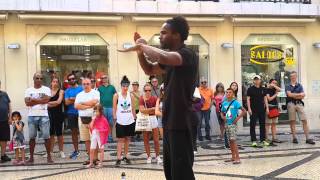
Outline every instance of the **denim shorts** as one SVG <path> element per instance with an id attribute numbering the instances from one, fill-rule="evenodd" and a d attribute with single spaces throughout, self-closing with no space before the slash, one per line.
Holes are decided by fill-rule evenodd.
<path id="1" fill-rule="evenodd" d="M 109 126 L 113 126 L 113 109 L 111 108 L 103 108 L 104 112 L 104 115 L 108 121 L 109 125 Z"/>
<path id="2" fill-rule="evenodd" d="M 29 116 L 28 119 L 28 123 L 29 135 L 30 139 L 34 139 L 37 137 L 37 133 L 39 130 L 39 138 L 48 139 L 49 139 L 50 135 L 50 124 L 49 117 L 47 116 Z"/>

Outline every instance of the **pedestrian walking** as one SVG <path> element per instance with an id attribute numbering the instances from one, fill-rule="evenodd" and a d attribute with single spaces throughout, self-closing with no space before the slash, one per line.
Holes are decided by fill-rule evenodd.
<path id="1" fill-rule="evenodd" d="M 63 133 L 63 128 L 64 116 L 62 108 L 63 104 L 64 92 L 60 87 L 60 83 L 58 79 L 59 78 L 53 78 L 51 82 L 51 97 L 48 103 L 48 111 L 50 122 L 50 152 L 54 153 L 53 152 L 55 141 L 55 137 L 53 136 L 57 136 L 59 149 L 59 154 L 61 158 L 65 158 L 65 155 L 63 149 L 64 144 Z"/>
<path id="2" fill-rule="evenodd" d="M 69 88 L 66 89 L 64 96 L 65 105 L 67 106 L 67 110 L 66 111 L 68 124 L 71 130 L 72 142 L 74 150 L 69 157 L 72 159 L 75 159 L 80 156 L 79 145 L 79 124 L 78 122 L 79 114 L 77 109 L 75 109 L 74 104 L 76 96 L 83 90 L 82 86 L 79 86 L 76 79 L 74 74 L 69 74 L 67 77 Z"/>
<path id="3" fill-rule="evenodd" d="M 133 95 L 132 97 L 128 91 L 128 90 L 130 83 L 129 79 L 125 76 L 124 76 L 121 81 L 121 92 L 115 94 L 113 98 L 113 117 L 114 121 L 116 124 L 116 137 L 118 138 L 117 147 L 117 157 L 116 166 L 120 166 L 122 161 L 123 161 L 127 164 L 131 164 L 132 163 L 130 159 L 128 157 L 128 152 L 130 140 L 133 135 L 134 137 L 135 131 L 135 122 L 136 116 L 134 106 L 134 100 Z M 123 146 L 124 148 L 124 153 L 122 150 Z"/>
<path id="4" fill-rule="evenodd" d="M 152 129 L 151 134 L 153 135 L 154 147 L 156 156 L 155 158 L 158 164 L 162 164 L 162 160 L 160 156 L 159 132 L 158 127 L 158 122 L 157 118 L 155 114 L 155 109 L 156 105 L 157 97 L 151 95 L 152 88 L 150 84 L 146 84 L 144 87 L 144 95 L 141 96 L 139 102 L 140 112 L 144 114 L 148 115 L 149 119 L 151 122 L 151 127 Z M 146 131 L 143 131 L 143 136 L 145 149 L 147 156 L 147 164 L 151 164 L 152 162 L 152 158 L 150 154 L 150 142 L 149 144 L 150 136 L 150 132 Z"/>
<path id="5" fill-rule="evenodd" d="M 261 142 L 263 146 L 269 146 L 269 144 L 266 140 L 265 125 L 265 117 L 269 112 L 268 101 L 266 95 L 266 90 L 262 85 L 261 77 L 259 75 L 255 75 L 253 78 L 253 86 L 249 87 L 247 91 L 247 99 L 248 111 L 250 115 L 250 133 L 252 145 L 252 147 L 260 147 L 257 142 L 255 129 L 257 120 L 259 120 L 260 132 L 260 142 Z"/>
<path id="6" fill-rule="evenodd" d="M 304 104 L 303 100 L 305 97 L 305 93 L 303 87 L 297 80 L 297 72 L 293 71 L 290 74 L 290 83 L 291 84 L 286 87 L 287 101 L 287 107 L 289 116 L 291 132 L 292 132 L 293 143 L 298 144 L 298 140 L 296 136 L 296 126 L 295 128 L 296 120 L 296 115 L 298 112 L 298 115 L 301 121 L 302 121 L 304 133 L 306 138 L 306 143 L 314 145 L 315 143 L 309 136 L 309 129 L 308 125 L 307 118 L 304 108 Z"/>
<path id="7" fill-rule="evenodd" d="M 47 154 L 47 163 L 50 164 L 54 163 L 51 156 L 50 147 L 50 121 L 48 115 L 48 103 L 50 99 L 51 95 L 51 90 L 47 87 L 42 85 L 43 81 L 43 74 L 36 72 L 33 77 L 34 85 L 25 91 L 25 103 L 28 107 L 29 111 L 28 116 L 28 121 L 29 135 L 30 139 L 29 141 L 30 153 L 30 157 L 27 163 L 32 165 L 34 162 L 34 151 L 36 143 L 37 132 L 39 131 L 39 137 L 45 139 L 45 146 Z"/>

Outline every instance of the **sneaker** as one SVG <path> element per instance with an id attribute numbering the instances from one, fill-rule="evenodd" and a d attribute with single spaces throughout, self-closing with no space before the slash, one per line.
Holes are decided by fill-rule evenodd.
<path id="1" fill-rule="evenodd" d="M 124 161 L 126 164 L 131 165 L 132 164 L 131 160 L 130 160 L 126 157 L 125 157 L 121 160 Z"/>
<path id="2" fill-rule="evenodd" d="M 158 165 L 163 163 L 163 161 L 159 155 L 157 158 L 156 156 L 157 163 Z"/>
<path id="3" fill-rule="evenodd" d="M 116 167 L 119 167 L 121 164 L 121 160 L 118 159 L 115 164 Z"/>
<path id="4" fill-rule="evenodd" d="M 66 159 L 65 153 L 62 151 L 60 151 L 60 157 L 64 159 L 65 157 Z"/>
<path id="5" fill-rule="evenodd" d="M 254 147 L 258 147 L 258 146 L 257 142 L 252 142 L 251 146 Z"/>
<path id="6" fill-rule="evenodd" d="M 70 155 L 70 159 L 75 159 L 80 156 L 80 152 L 79 151 L 75 151 Z"/>
<path id="7" fill-rule="evenodd" d="M 298 142 L 297 138 L 294 138 L 292 142 L 292 143 L 297 144 L 298 144 Z"/>
<path id="8" fill-rule="evenodd" d="M 275 143 L 281 143 L 283 142 L 278 139 L 273 139 L 272 142 Z"/>
<path id="9" fill-rule="evenodd" d="M 307 139 L 306 142 L 308 144 L 314 145 L 316 143 L 311 139 Z"/>
<path id="10" fill-rule="evenodd" d="M 204 137 L 206 138 L 204 139 L 211 141 L 212 140 L 210 136 L 208 135 Z"/>
<path id="11" fill-rule="evenodd" d="M 11 163 L 14 165 L 19 165 L 20 161 L 16 159 Z"/>
<path id="12" fill-rule="evenodd" d="M 266 146 L 264 147 L 270 146 L 270 143 L 266 142 L 268 141 L 264 141 L 262 142 L 263 146 Z"/>
<path id="13" fill-rule="evenodd" d="M 152 162 L 152 157 L 148 157 L 147 160 L 147 164 L 151 164 Z"/>
<path id="14" fill-rule="evenodd" d="M 89 159 L 85 161 L 84 160 L 83 165 L 87 165 L 90 164 L 90 159 Z"/>
<path id="15" fill-rule="evenodd" d="M 2 157 L 1 155 L 1 162 L 4 163 L 10 161 L 11 161 L 11 157 L 10 159 L 5 153 Z"/>

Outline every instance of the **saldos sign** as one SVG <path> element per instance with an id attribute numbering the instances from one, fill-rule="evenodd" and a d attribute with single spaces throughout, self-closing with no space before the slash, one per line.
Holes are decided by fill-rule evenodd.
<path id="1" fill-rule="evenodd" d="M 277 62 L 284 60 L 284 52 L 283 50 L 276 47 L 264 45 L 260 45 L 250 48 L 250 60 L 252 63 L 264 65 L 265 64 Z"/>

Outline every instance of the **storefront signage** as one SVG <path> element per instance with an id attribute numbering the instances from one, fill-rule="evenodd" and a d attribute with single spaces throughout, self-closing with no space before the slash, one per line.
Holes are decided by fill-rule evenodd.
<path id="1" fill-rule="evenodd" d="M 284 52 L 283 50 L 275 47 L 263 45 L 259 45 L 251 48 L 250 49 L 250 61 L 256 64 L 266 64 L 281 61 L 284 59 L 284 55 L 283 57 Z"/>

